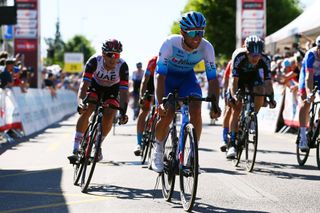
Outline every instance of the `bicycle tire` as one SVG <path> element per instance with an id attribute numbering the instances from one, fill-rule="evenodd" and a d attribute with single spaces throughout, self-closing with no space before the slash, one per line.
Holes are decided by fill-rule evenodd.
<path id="1" fill-rule="evenodd" d="M 149 125 L 151 117 L 151 115 L 150 113 L 145 123 L 145 127 L 144 128 L 142 141 L 141 160 L 141 164 L 144 164 L 146 160 L 148 153 L 148 152 L 150 145 L 150 140 L 152 132 L 151 131 L 151 127 Z"/>
<path id="2" fill-rule="evenodd" d="M 248 172 L 252 172 L 253 170 L 256 158 L 258 141 L 258 123 L 256 113 L 253 113 L 250 117 L 250 118 L 247 124 L 246 123 L 248 131 L 245 136 L 246 136 L 245 139 L 245 168 Z M 254 129 L 251 129 L 251 123 L 254 122 Z"/>
<path id="3" fill-rule="evenodd" d="M 81 185 L 81 190 L 83 193 L 87 192 L 90 182 L 92 178 L 93 174 L 96 164 L 97 161 L 100 148 L 101 136 L 101 124 L 99 121 L 93 128 L 90 135 L 90 141 L 89 145 L 86 150 L 86 155 L 84 163 L 84 167 L 82 173 L 80 187 Z M 97 146 L 95 146 L 95 139 L 97 140 L 97 144 L 100 144 Z"/>
<path id="4" fill-rule="evenodd" d="M 172 127 L 169 131 L 168 135 L 164 143 L 164 170 L 161 174 L 162 192 L 163 196 L 166 201 L 170 201 L 173 193 L 175 184 L 176 168 L 177 164 L 176 159 L 177 139 L 174 133 L 173 134 L 173 129 Z"/>
<path id="5" fill-rule="evenodd" d="M 296 141 L 296 152 L 297 160 L 299 165 L 302 166 L 306 163 L 307 160 L 309 155 L 310 149 L 309 149 L 304 152 L 301 151 L 299 147 L 300 135 L 300 128 L 299 128 Z"/>
<path id="6" fill-rule="evenodd" d="M 238 167 L 240 162 L 241 162 L 241 158 L 242 152 L 244 148 L 244 140 L 246 136 L 245 137 L 246 132 L 244 122 L 241 116 L 240 121 L 239 128 L 239 132 L 236 146 L 237 152 L 236 158 L 232 160 L 234 166 L 237 167 Z"/>
<path id="7" fill-rule="evenodd" d="M 316 157 L 318 169 L 320 169 L 320 142 L 318 141 L 316 141 Z"/>
<path id="8" fill-rule="evenodd" d="M 183 143 L 182 152 L 183 153 L 179 153 L 179 158 L 183 157 L 183 164 L 180 163 L 179 167 L 180 187 L 180 197 L 183 207 L 185 211 L 190 211 L 193 207 L 196 197 L 198 182 L 198 174 L 199 170 L 198 159 L 198 150 L 197 139 L 194 126 L 190 123 L 185 126 L 184 130 Z M 189 145 L 189 150 L 188 148 Z"/>
<path id="9" fill-rule="evenodd" d="M 73 183 L 74 185 L 78 185 L 79 179 L 80 179 L 83 168 L 84 162 L 84 151 L 86 148 L 87 143 L 88 145 L 89 134 L 89 130 L 91 127 L 91 123 L 86 130 L 86 131 L 82 140 L 80 144 L 80 150 L 78 154 L 78 159 L 75 165 L 74 166 L 74 170 Z"/>

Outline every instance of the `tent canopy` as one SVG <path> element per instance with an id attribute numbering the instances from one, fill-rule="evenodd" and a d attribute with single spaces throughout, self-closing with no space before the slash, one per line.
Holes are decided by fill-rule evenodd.
<path id="1" fill-rule="evenodd" d="M 291 22 L 276 32 L 270 35 L 265 38 L 265 42 L 267 46 L 267 49 L 271 49 L 271 45 L 273 48 L 277 48 L 289 45 L 296 41 L 295 35 L 300 34 L 307 36 L 312 39 L 313 39 L 320 34 L 320 10 L 319 12 L 320 5 L 320 1 L 315 1 L 313 5 L 309 6 L 303 13 Z M 299 42 L 306 42 L 307 40 L 302 37 Z"/>

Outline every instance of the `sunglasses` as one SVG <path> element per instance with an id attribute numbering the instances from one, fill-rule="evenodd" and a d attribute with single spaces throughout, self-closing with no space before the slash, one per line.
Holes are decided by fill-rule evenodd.
<path id="1" fill-rule="evenodd" d="M 260 57 L 262 55 L 259 53 L 250 53 L 249 52 L 250 56 L 255 57 Z"/>
<path id="2" fill-rule="evenodd" d="M 185 31 L 185 32 L 189 37 L 194 38 L 197 36 L 204 37 L 205 31 L 203 30 L 189 30 Z"/>
<path id="3" fill-rule="evenodd" d="M 120 53 L 108 52 L 104 52 L 103 54 L 108 57 L 116 59 L 120 58 Z"/>

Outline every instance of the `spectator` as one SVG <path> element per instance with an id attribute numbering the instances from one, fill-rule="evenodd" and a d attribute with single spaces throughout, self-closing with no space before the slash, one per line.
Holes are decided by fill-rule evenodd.
<path id="1" fill-rule="evenodd" d="M 9 87 L 9 88 L 13 86 L 13 83 L 12 74 L 14 70 L 15 59 L 6 59 L 5 66 L 4 70 L 0 73 L 0 88 L 4 89 Z"/>
<path id="2" fill-rule="evenodd" d="M 52 97 L 56 97 L 57 93 L 56 95 L 56 88 L 54 83 L 55 81 L 55 75 L 54 77 L 53 73 L 49 73 L 48 72 L 47 77 L 44 81 L 44 84 L 45 88 L 48 88 L 52 96 Z"/>

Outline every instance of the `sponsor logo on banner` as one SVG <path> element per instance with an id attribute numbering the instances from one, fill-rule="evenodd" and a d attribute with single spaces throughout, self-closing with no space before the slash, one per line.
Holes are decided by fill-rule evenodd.
<path id="1" fill-rule="evenodd" d="M 24 52 L 34 52 L 37 48 L 37 40 L 29 40 L 26 39 L 22 40 L 16 40 L 16 44 L 15 45 L 16 51 L 21 52 L 19 51 Z"/>

